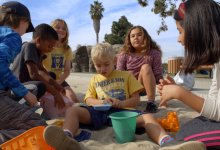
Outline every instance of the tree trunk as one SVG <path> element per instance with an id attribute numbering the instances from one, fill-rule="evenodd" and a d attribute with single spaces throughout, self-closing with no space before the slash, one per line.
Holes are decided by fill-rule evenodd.
<path id="1" fill-rule="evenodd" d="M 98 19 L 93 19 L 93 25 L 96 35 L 96 39 L 97 45 L 99 42 L 99 38 L 100 24 L 100 20 Z"/>

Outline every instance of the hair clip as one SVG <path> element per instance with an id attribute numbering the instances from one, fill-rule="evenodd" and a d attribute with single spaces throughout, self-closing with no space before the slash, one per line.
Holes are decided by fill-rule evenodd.
<path id="1" fill-rule="evenodd" d="M 185 3 L 181 3 L 179 6 L 178 11 L 178 13 L 182 20 L 183 18 L 184 20 L 185 14 Z"/>

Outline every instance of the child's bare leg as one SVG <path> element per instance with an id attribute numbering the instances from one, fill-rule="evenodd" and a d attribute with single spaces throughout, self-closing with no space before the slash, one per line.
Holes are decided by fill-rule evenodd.
<path id="1" fill-rule="evenodd" d="M 156 85 L 155 77 L 154 76 L 151 66 L 147 64 L 144 64 L 141 68 L 139 75 L 138 80 L 143 86 L 144 84 L 145 92 L 146 90 L 148 100 L 147 101 L 146 111 L 152 113 L 158 112 L 157 111 L 157 107 L 155 103 L 154 104 L 155 99 Z"/>
<path id="2" fill-rule="evenodd" d="M 138 126 L 140 126 L 144 127 L 147 134 L 150 138 L 158 144 L 159 145 L 164 147 L 160 149 L 163 150 L 186 150 L 190 149 L 199 150 L 204 150 L 206 149 L 204 144 L 202 142 L 194 141 L 187 141 L 189 142 L 179 141 L 179 142 L 174 140 L 170 135 L 168 135 L 165 131 L 160 125 L 154 118 L 151 114 L 143 114 L 137 118 L 137 122 Z"/>
<path id="3" fill-rule="evenodd" d="M 147 94 L 148 100 L 155 100 L 156 83 L 155 79 L 151 66 L 147 64 L 144 64 L 141 68 L 138 79 L 138 81 L 144 85 L 145 89 Z"/>
<path id="4" fill-rule="evenodd" d="M 142 66 L 139 74 L 138 81 L 143 85 L 144 85 L 145 90 L 147 94 L 148 102 L 153 101 L 155 100 L 156 88 L 156 80 L 152 70 L 151 66 L 147 64 L 146 64 Z M 166 104 L 165 103 L 162 107 L 166 108 Z M 148 111 L 151 112 L 155 112 L 153 111 Z"/>
<path id="5" fill-rule="evenodd" d="M 73 135 L 74 136 L 76 135 L 79 128 L 79 122 L 85 124 L 89 124 L 91 122 L 91 118 L 88 110 L 82 107 L 69 107 L 71 108 L 67 109 L 64 122 L 63 129 L 65 130 L 69 130 Z"/>
<path id="6" fill-rule="evenodd" d="M 63 130 L 60 128 L 56 126 L 49 126 L 45 128 L 43 135 L 46 142 L 57 150 L 80 150 L 81 148 L 80 142 L 79 144 L 78 142 L 80 141 L 89 139 L 89 138 L 91 134 L 87 132 L 88 133 L 84 132 L 83 131 L 84 135 L 80 133 L 79 135 L 76 135 L 79 128 L 79 123 L 89 124 L 91 121 L 90 115 L 87 109 L 82 107 L 70 107 L 66 112 L 66 116 L 64 121 Z"/>
<path id="7" fill-rule="evenodd" d="M 165 131 L 155 119 L 151 114 L 144 114 L 140 116 L 137 119 L 137 126 L 140 127 L 144 127 L 145 129 L 145 131 L 150 138 L 158 144 L 160 145 L 161 143 L 162 138 L 167 137 L 165 136 L 169 136 Z"/>

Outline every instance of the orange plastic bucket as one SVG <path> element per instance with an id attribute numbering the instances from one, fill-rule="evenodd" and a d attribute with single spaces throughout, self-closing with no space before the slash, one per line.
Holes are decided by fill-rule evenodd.
<path id="1" fill-rule="evenodd" d="M 3 150 L 55 150 L 55 149 L 48 145 L 43 138 L 43 132 L 45 127 L 43 126 L 39 126 L 31 129 L 12 139 L 0 145 L 0 146 L 2 149 Z"/>

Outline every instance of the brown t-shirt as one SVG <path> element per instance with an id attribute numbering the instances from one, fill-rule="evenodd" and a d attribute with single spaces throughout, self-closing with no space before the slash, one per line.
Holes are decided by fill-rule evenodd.
<path id="1" fill-rule="evenodd" d="M 34 43 L 31 43 L 27 42 L 29 43 L 25 43 L 22 45 L 22 49 L 21 51 L 14 61 L 12 67 L 11 67 L 14 73 L 21 82 L 25 82 L 32 81 L 32 79 L 30 77 L 26 64 L 26 62 L 30 62 L 30 61 L 34 63 L 38 66 L 42 63 L 42 59 L 44 59 L 40 56 L 39 51 Z"/>

